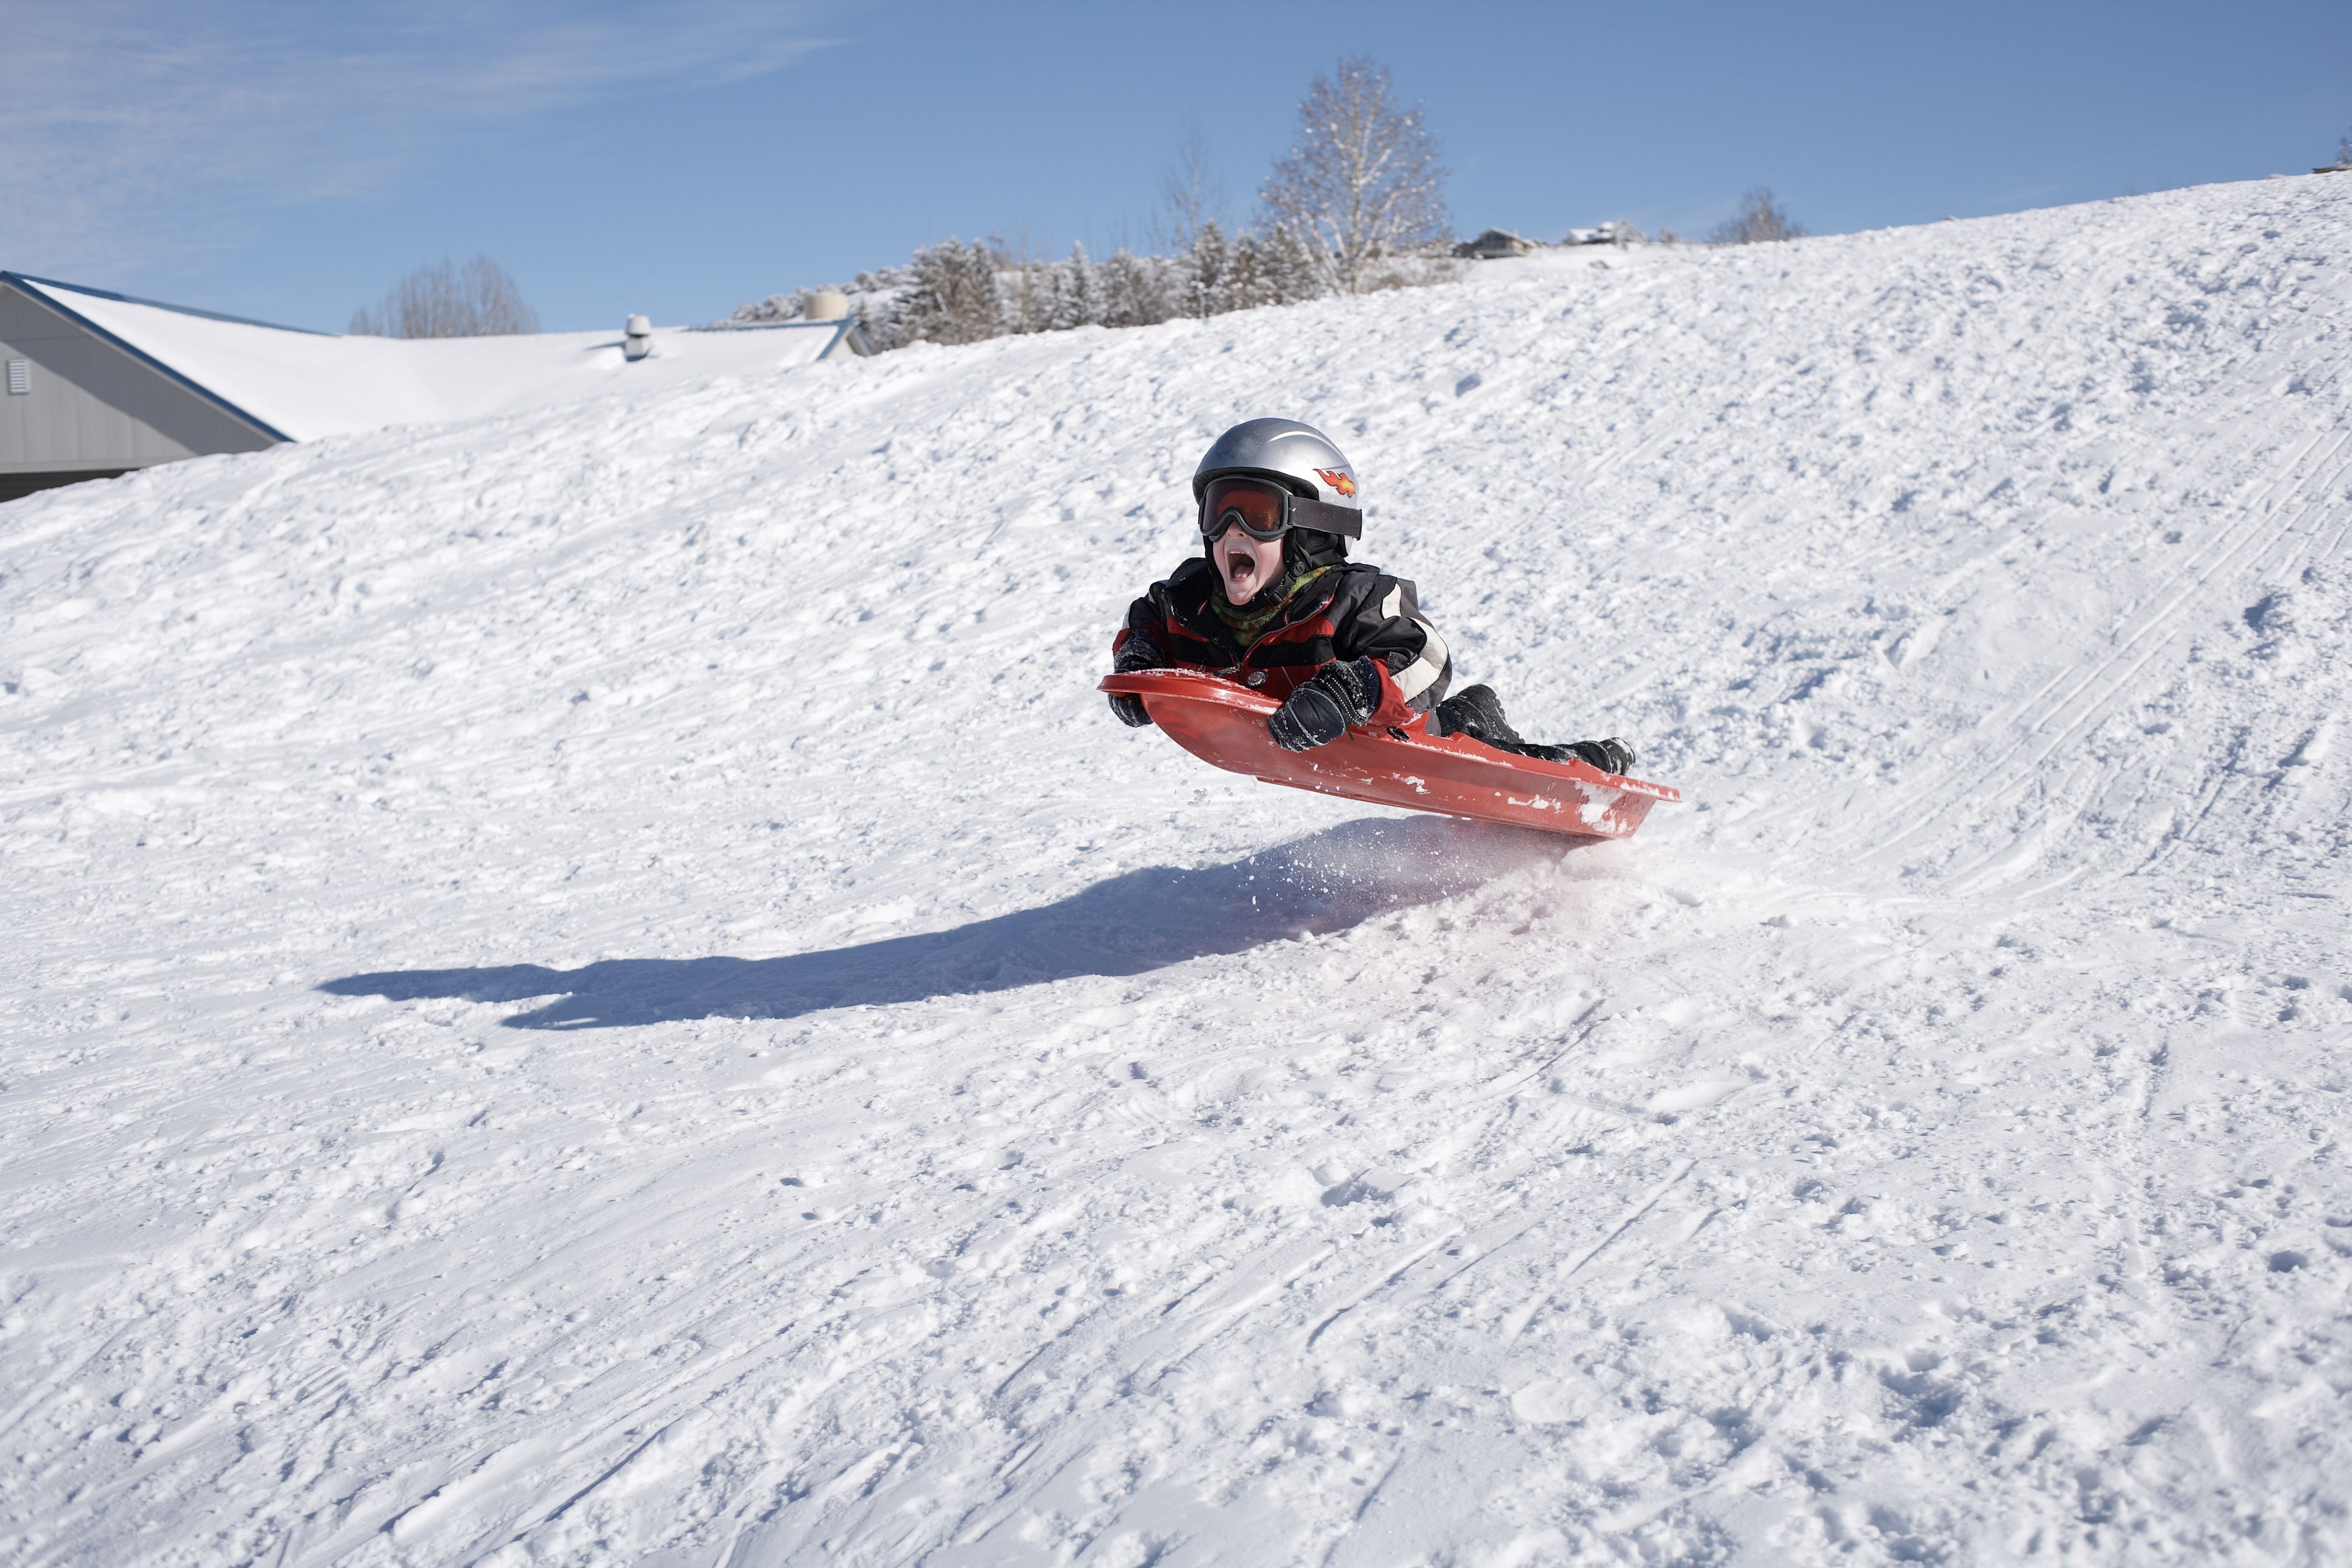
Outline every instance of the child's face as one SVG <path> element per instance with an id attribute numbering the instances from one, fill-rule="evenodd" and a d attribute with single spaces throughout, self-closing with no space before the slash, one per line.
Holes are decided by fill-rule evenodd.
<path id="1" fill-rule="evenodd" d="M 1211 556 L 1219 572 L 1228 603 L 1242 605 L 1279 578 L 1284 547 L 1281 540 L 1261 541 L 1254 539 L 1235 521 L 1213 543 Z"/>

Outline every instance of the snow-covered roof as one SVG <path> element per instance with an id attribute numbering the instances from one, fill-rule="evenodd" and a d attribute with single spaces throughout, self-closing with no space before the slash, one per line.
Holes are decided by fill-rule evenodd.
<path id="1" fill-rule="evenodd" d="M 748 330 L 655 328 L 648 357 L 626 362 L 619 331 L 435 340 L 405 340 L 320 333 L 142 300 L 72 284 L 5 272 L 1 277 L 277 436 L 299 440 L 396 424 L 433 422 L 550 405 L 622 390 L 633 391 L 814 363 L 849 331 L 846 322 L 794 322 Z"/>

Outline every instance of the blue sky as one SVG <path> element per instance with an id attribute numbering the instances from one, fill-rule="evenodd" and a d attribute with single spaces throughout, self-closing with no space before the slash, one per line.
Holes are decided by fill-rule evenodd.
<path id="1" fill-rule="evenodd" d="M 232 3 L 167 7 L 144 0 L 6 0 L 0 110 L 0 266 L 331 331 L 416 264 L 487 250 L 509 268 L 551 329 L 603 328 L 638 310 L 672 323 L 717 318 L 739 302 L 896 261 L 934 238 L 995 234 L 1044 253 L 1149 240 L 1162 174 L 1193 125 L 1241 222 L 1312 78 L 1351 52 L 1387 63 L 1402 98 L 1422 102 L 1444 150 L 1456 228 L 1498 225 L 1545 237 L 1613 216 L 1701 233 L 1761 183 L 1817 233 L 1907 224 L 2310 168 L 2352 130 L 2352 5 L 2279 0 L 2194 4 L 1382 5 L 985 5 L 923 0 L 694 0 L 670 5 Z"/>

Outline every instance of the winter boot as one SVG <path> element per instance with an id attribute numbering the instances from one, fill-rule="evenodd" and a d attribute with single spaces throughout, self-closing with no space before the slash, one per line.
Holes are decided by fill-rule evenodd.
<path id="1" fill-rule="evenodd" d="M 1433 736 L 1461 733 L 1498 750 L 1555 763 L 1580 760 L 1605 773 L 1622 776 L 1634 765 L 1635 756 L 1631 745 L 1618 739 L 1573 742 L 1563 746 L 1526 742 L 1507 721 L 1500 700 L 1487 685 L 1474 685 L 1435 705 L 1426 729 Z"/>
<path id="2" fill-rule="evenodd" d="M 1487 685 L 1473 685 L 1436 704 L 1427 730 L 1434 736 L 1461 733 L 1486 743 L 1506 749 L 1517 748 L 1522 740 L 1507 722 L 1500 700 Z"/>
<path id="3" fill-rule="evenodd" d="M 1619 739 L 1611 739 L 1574 742 L 1560 750 L 1572 753 L 1601 773 L 1612 775 L 1627 775 L 1635 763 L 1635 754 L 1628 743 Z"/>
<path id="4" fill-rule="evenodd" d="M 1634 762 L 1634 752 L 1624 741 L 1613 739 L 1571 742 L 1561 746 L 1533 742 L 1498 743 L 1498 748 L 1524 755 L 1557 763 L 1581 760 L 1605 774 L 1622 775 L 1629 772 Z"/>

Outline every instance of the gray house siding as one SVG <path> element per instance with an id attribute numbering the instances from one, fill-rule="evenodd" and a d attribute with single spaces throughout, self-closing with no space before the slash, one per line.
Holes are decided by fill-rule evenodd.
<path id="1" fill-rule="evenodd" d="M 6 282 L 0 282 L 0 359 L 26 361 L 25 392 L 17 395 L 0 380 L 0 498 L 53 483 L 109 474 L 210 453 L 255 451 L 277 444 L 277 437 L 202 395 L 94 331 Z"/>

